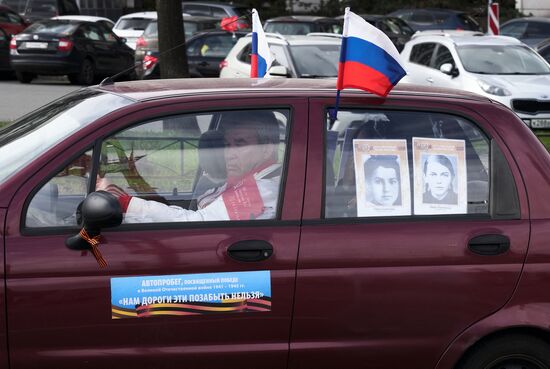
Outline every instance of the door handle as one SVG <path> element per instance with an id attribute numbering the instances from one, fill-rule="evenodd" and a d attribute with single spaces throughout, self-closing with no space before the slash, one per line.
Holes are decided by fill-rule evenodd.
<path id="1" fill-rule="evenodd" d="M 427 79 L 426 77 L 426 81 L 430 83 L 433 83 L 434 81 L 432 77 L 428 77 Z"/>
<path id="2" fill-rule="evenodd" d="M 468 245 L 469 250 L 476 254 L 481 255 L 497 255 L 502 254 L 508 251 L 510 246 L 510 240 L 508 236 L 501 235 L 497 234 L 490 234 L 473 237 L 469 242 Z"/>
<path id="3" fill-rule="evenodd" d="M 267 259 L 272 255 L 273 251 L 273 247 L 269 242 L 261 240 L 242 240 L 244 241 L 239 241 L 233 244 L 228 248 L 227 252 L 230 257 L 238 261 L 248 262 L 252 262 L 261 261 Z"/>

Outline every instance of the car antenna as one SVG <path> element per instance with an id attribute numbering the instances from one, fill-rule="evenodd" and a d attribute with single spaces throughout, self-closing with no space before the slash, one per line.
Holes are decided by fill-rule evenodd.
<path id="1" fill-rule="evenodd" d="M 111 76 L 105 78 L 100 82 L 99 86 L 102 87 L 108 85 L 114 84 L 114 80 L 118 77 L 127 73 L 139 66 L 143 65 L 146 61 L 142 61 L 141 64 L 134 64 L 133 66 Z M 223 25 L 227 27 L 227 26 L 240 20 L 241 19 L 248 17 L 252 15 L 252 11 L 247 11 L 247 13 Z M 184 42 L 160 53 L 159 57 L 180 47 L 185 45 L 187 43 Z"/>

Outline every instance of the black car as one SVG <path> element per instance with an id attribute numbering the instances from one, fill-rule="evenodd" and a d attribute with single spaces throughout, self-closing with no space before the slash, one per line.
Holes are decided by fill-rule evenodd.
<path id="1" fill-rule="evenodd" d="M 185 47 L 187 54 L 189 69 L 189 73 L 191 77 L 219 77 L 220 69 L 219 65 L 223 61 L 238 39 L 249 33 L 243 31 L 229 32 L 221 30 L 198 33 L 188 40 Z M 159 78 L 160 72 L 159 54 L 158 49 L 150 49 L 146 51 L 142 60 L 136 60 L 136 73 L 139 79 L 150 79 Z"/>
<path id="2" fill-rule="evenodd" d="M 264 27 L 265 32 L 274 33 L 278 33 L 282 35 L 306 35 L 310 33 L 329 33 L 342 34 L 342 21 L 332 18 L 317 16 L 295 15 L 283 16 L 269 19 L 265 22 Z"/>
<path id="3" fill-rule="evenodd" d="M 416 31 L 429 30 L 433 30 L 454 29 L 459 30 L 482 31 L 482 30 L 478 22 L 471 16 L 464 12 L 450 9 L 434 8 L 413 8 L 409 9 L 401 9 L 390 13 L 387 15 L 397 17 L 407 22 L 408 25 Z"/>
<path id="4" fill-rule="evenodd" d="M 10 46 L 11 51 L 10 60 L 18 80 L 23 83 L 29 83 L 37 74 L 48 75 L 67 75 L 72 84 L 90 85 L 97 81 L 99 77 L 113 75 L 128 69 L 127 77 L 133 77 L 134 51 L 128 46 L 110 30 L 100 24 L 90 22 L 71 20 L 46 20 L 35 23 L 12 39 Z"/>

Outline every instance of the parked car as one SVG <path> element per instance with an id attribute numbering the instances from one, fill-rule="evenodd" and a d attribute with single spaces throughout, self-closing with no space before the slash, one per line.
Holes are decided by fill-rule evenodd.
<path id="1" fill-rule="evenodd" d="M 5 4 L 18 13 L 30 23 L 40 20 L 49 18 L 60 15 L 76 15 L 81 14 L 76 0 L 0 0 L 0 4 Z"/>
<path id="2" fill-rule="evenodd" d="M 0 5 L 0 29 L 4 31 L 10 37 L 20 32 L 26 28 L 30 24 L 15 12 L 6 6 Z"/>
<path id="3" fill-rule="evenodd" d="M 220 71 L 220 63 L 224 60 L 239 38 L 243 37 L 247 33 L 242 31 L 233 32 L 219 31 L 213 31 L 199 32 L 187 40 L 186 45 L 181 48 L 182 52 L 186 50 L 190 77 L 219 77 Z M 147 29 L 143 36 L 143 41 L 138 40 L 138 45 L 135 56 L 137 77 L 140 79 L 152 79 L 160 77 L 160 64 L 158 46 L 158 40 L 156 37 L 150 38 L 146 38 Z"/>
<path id="4" fill-rule="evenodd" d="M 335 80 L 257 79 L 129 81 L 83 89 L 27 115 L 0 132 L 0 265 L 4 265 L 0 291 L 0 361 L 5 368 L 78 368 L 165 367 L 206 368 L 290 368 L 374 367 L 378 368 L 445 369 L 544 368 L 550 366 L 548 332 L 550 313 L 547 287 L 550 283 L 548 230 L 550 203 L 544 200 L 550 190 L 550 155 L 532 133 L 511 110 L 482 96 L 441 89 L 403 86 L 384 99 L 356 90 L 342 90 L 337 122 L 327 119 L 336 97 Z M 271 183 L 272 215 L 267 219 L 245 217 L 241 220 L 221 214 L 190 222 L 169 217 L 158 223 L 153 206 L 192 215 L 199 196 L 193 191 L 206 174 L 201 166 L 216 158 L 230 164 L 234 154 L 271 159 L 255 176 L 234 184 L 237 192 L 224 192 L 228 206 L 250 200 L 256 209 L 267 182 Z M 400 164 L 400 204 L 375 207 L 375 215 L 358 215 L 358 205 L 367 204 L 362 187 L 363 163 L 373 155 Z M 430 156 L 444 156 L 453 164 L 453 184 L 458 196 L 456 204 L 426 204 L 423 200 L 423 167 Z M 109 193 L 96 191 L 96 183 L 107 180 L 131 197 L 124 215 L 119 200 Z M 244 133 L 240 148 L 235 145 L 234 118 L 258 117 Z M 132 202 L 141 202 L 152 206 L 143 219 L 130 224 Z M 351 175 L 338 180 L 337 171 L 352 162 L 354 144 L 356 165 L 350 165 Z M 204 137 L 217 137 L 227 142 L 201 146 Z M 107 263 L 101 269 L 94 253 Z M 227 206 L 219 196 L 215 207 Z M 337 140 L 342 130 L 349 140 Z"/>
<path id="5" fill-rule="evenodd" d="M 332 18 L 316 16 L 296 15 L 292 15 L 290 16 L 284 16 L 273 18 L 266 20 L 264 27 L 265 32 L 276 33 L 284 35 L 306 35 L 309 33 L 318 33 L 316 32 L 342 34 L 343 21 Z"/>
<path id="6" fill-rule="evenodd" d="M 550 38 L 545 40 L 534 46 L 534 48 L 546 61 L 550 63 Z"/>
<path id="7" fill-rule="evenodd" d="M 341 37 L 334 34 L 311 34 L 307 36 L 285 36 L 267 33 L 266 37 L 275 60 L 268 72 L 268 76 L 308 78 L 328 78 L 337 76 L 340 53 Z M 238 40 L 225 59 L 220 65 L 220 78 L 249 77 L 251 66 L 250 56 L 252 45 L 252 37 L 249 35 Z"/>
<path id="8" fill-rule="evenodd" d="M 110 30 L 98 23 L 72 20 L 50 20 L 38 21 L 12 39 L 10 45 L 10 61 L 19 81 L 23 83 L 30 83 L 38 74 L 45 75 L 67 75 L 71 83 L 89 85 L 97 81 L 99 76 L 110 76 L 128 69 L 128 79 L 133 75 L 134 53 L 127 45 Z"/>
<path id="9" fill-rule="evenodd" d="M 533 46 L 541 42 L 545 39 L 550 37 L 550 19 L 543 17 L 523 17 L 513 19 L 506 22 L 501 25 L 500 30 L 501 35 L 514 37 L 527 44 Z"/>
<path id="10" fill-rule="evenodd" d="M 390 16 L 367 14 L 357 14 L 360 16 L 372 25 L 384 32 L 396 47 L 398 51 L 402 50 L 405 44 L 415 32 L 405 21 L 399 18 Z M 335 18 L 343 23 L 344 15 Z"/>
<path id="11" fill-rule="evenodd" d="M 251 28 L 250 18 L 244 17 L 251 14 L 251 9 L 243 5 L 233 3 L 221 2 L 197 1 L 182 1 L 182 11 L 187 14 L 201 16 L 211 16 L 221 20 L 221 19 L 235 16 L 239 18 L 236 23 L 237 30 L 243 30 Z"/>
<path id="12" fill-rule="evenodd" d="M 550 95 L 548 87 L 550 83 L 550 66 L 546 61 L 530 48 L 516 39 L 504 36 L 460 36 L 444 34 L 432 34 L 412 38 L 401 53 L 408 75 L 408 81 L 423 85 L 453 88 L 470 91 L 486 96 L 503 104 L 517 113 L 527 125 L 533 128 L 550 128 Z"/>
<path id="13" fill-rule="evenodd" d="M 101 24 L 107 28 L 111 30 L 114 27 L 115 23 L 111 20 L 108 18 L 95 16 L 83 15 L 66 15 L 62 16 L 59 16 L 51 18 L 54 19 L 76 20 L 78 20 L 92 22 L 96 22 Z"/>
<path id="14" fill-rule="evenodd" d="M 120 17 L 117 21 L 112 29 L 113 31 L 118 37 L 126 39 L 126 44 L 131 48 L 135 50 L 137 40 L 143 33 L 151 21 L 156 20 L 157 18 L 157 11 L 149 11 L 147 12 L 142 12 L 127 14 Z"/>
<path id="15" fill-rule="evenodd" d="M 411 9 L 401 9 L 390 13 L 387 15 L 397 17 L 406 21 L 408 25 L 416 31 L 421 30 L 436 29 L 440 30 L 447 29 L 451 29 L 477 31 L 482 31 L 482 30 L 478 22 L 472 17 L 465 12 L 448 9 L 434 8 L 413 8 Z"/>

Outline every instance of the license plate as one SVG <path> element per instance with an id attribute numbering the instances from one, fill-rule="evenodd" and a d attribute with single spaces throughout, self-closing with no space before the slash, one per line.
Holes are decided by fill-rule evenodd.
<path id="1" fill-rule="evenodd" d="M 48 43 L 46 42 L 26 42 L 25 44 L 26 48 L 33 49 L 45 49 L 48 47 Z"/>
<path id="2" fill-rule="evenodd" d="M 550 119 L 532 119 L 531 122 L 531 127 L 534 128 L 550 128 Z"/>

